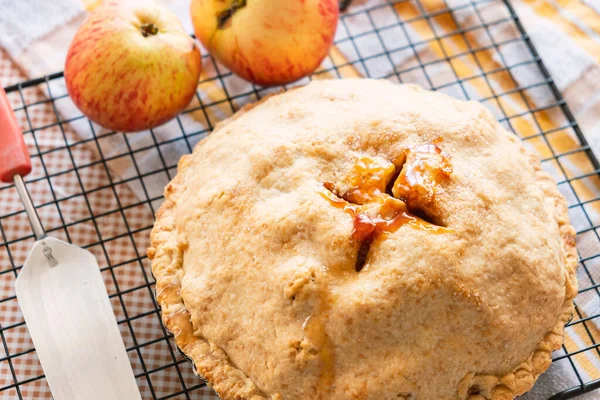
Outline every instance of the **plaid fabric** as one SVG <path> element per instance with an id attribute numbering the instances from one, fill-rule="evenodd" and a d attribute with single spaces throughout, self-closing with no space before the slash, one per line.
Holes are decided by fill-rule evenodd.
<path id="1" fill-rule="evenodd" d="M 97 258 L 144 398 L 217 398 L 193 374 L 190 364 L 179 355 L 161 324 L 153 297 L 153 280 L 145 254 L 154 213 L 160 205 L 163 186 L 174 176 L 177 160 L 207 134 L 215 123 L 231 115 L 234 110 L 275 90 L 254 87 L 234 76 L 205 56 L 198 95 L 178 119 L 152 131 L 126 135 L 107 131 L 88 122 L 71 104 L 60 78 L 9 93 L 30 150 L 34 167 L 26 181 L 43 223 L 50 234 L 89 249 Z M 528 398 L 541 399 L 573 386 L 600 378 L 598 317 L 600 310 L 598 287 L 600 255 L 600 181 L 573 124 L 543 73 L 539 70 L 538 57 L 530 51 L 507 4 L 496 0 L 460 1 L 426 0 L 389 5 L 382 1 L 356 1 L 339 25 L 335 46 L 313 79 L 369 76 L 422 84 L 459 98 L 481 100 L 503 124 L 523 138 L 527 147 L 541 156 L 544 169 L 552 174 L 569 203 L 571 219 L 579 233 L 578 246 L 582 260 L 579 276 L 582 292 L 577 299 L 578 311 L 567 329 L 564 348 L 555 354 L 551 378 L 543 377 Z M 14 296 L 14 280 L 34 240 L 13 186 L 0 186 L 0 337 L 0 399 L 51 397 Z M 600 20 L 592 2 L 550 0 L 514 3 L 532 35 L 557 38 L 576 47 L 571 54 L 586 63 L 579 74 L 568 79 L 556 79 L 569 103 L 593 134 L 600 100 L 593 77 L 598 73 Z M 27 79 L 5 53 L 0 51 L 0 84 L 7 86 Z M 83 2 L 90 10 L 100 1 L 88 0 Z M 32 65 L 20 63 L 29 73 Z"/>

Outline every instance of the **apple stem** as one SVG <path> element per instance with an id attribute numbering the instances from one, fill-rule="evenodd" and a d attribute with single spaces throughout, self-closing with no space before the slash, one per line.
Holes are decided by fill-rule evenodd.
<path id="1" fill-rule="evenodd" d="M 148 23 L 150 24 L 145 24 L 141 25 L 140 29 L 143 36 L 146 37 L 153 35 L 155 35 L 158 33 L 158 29 L 154 24 Z"/>
<path id="2" fill-rule="evenodd" d="M 236 11 L 246 6 L 246 0 L 234 0 L 230 7 L 222 11 L 217 14 L 217 24 L 219 29 L 223 29 L 233 16 Z"/>

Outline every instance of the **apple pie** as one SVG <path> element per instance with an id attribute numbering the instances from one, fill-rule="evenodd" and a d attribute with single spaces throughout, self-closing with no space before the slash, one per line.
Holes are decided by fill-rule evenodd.
<path id="1" fill-rule="evenodd" d="M 157 214 L 148 252 L 156 280 L 156 293 L 165 326 L 174 334 L 177 345 L 193 362 L 196 372 L 224 399 L 432 399 L 511 399 L 527 391 L 551 362 L 551 353 L 563 343 L 563 327 L 573 313 L 572 301 L 577 292 L 575 234 L 568 220 L 566 204 L 552 179 L 540 168 L 540 163 L 477 102 L 465 102 L 412 85 L 398 85 L 388 81 L 357 79 L 317 81 L 246 107 L 221 124 L 189 154 L 180 160 L 177 176 L 165 188 L 165 201 Z"/>

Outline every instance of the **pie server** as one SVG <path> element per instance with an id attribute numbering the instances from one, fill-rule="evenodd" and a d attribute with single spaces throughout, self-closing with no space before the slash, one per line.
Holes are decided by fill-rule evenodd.
<path id="1" fill-rule="evenodd" d="M 136 400 L 141 398 L 129 360 L 96 259 L 91 253 L 60 240 L 46 236 L 22 179 L 31 169 L 30 158 L 15 116 L 4 91 L 0 86 L 0 181 L 8 183 L 14 183 L 24 206 L 36 239 L 35 243 L 16 281 L 16 295 L 53 396 L 54 400 Z"/>

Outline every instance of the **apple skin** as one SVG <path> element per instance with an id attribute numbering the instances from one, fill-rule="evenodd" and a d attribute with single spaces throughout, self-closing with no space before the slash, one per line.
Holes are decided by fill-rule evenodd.
<path id="1" fill-rule="evenodd" d="M 160 125 L 173 118 L 188 105 L 195 93 L 201 69 L 201 54 L 194 41 L 184 30 L 176 15 L 164 6 L 152 1 L 135 0 L 131 1 L 109 2 L 102 5 L 90 14 L 76 33 L 68 51 L 64 73 L 68 91 L 75 105 L 91 120 L 111 130 L 129 132 L 144 130 Z M 146 30 L 145 37 L 142 28 L 143 24 Z"/>
<path id="2" fill-rule="evenodd" d="M 297 80 L 313 72 L 320 64 L 327 54 L 333 42 L 339 15 L 339 7 L 338 0 L 192 0 L 191 13 L 196 36 L 218 61 L 242 78 L 263 86 L 281 85 Z M 228 10 L 233 10 L 229 15 Z"/>

